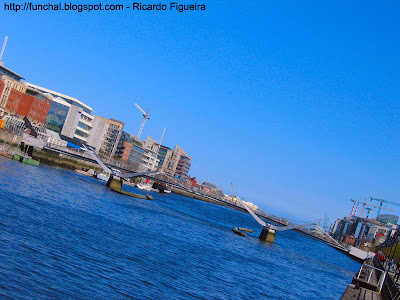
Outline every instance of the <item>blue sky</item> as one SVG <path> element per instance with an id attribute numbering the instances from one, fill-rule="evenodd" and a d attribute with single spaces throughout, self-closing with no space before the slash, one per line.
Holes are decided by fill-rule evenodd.
<path id="1" fill-rule="evenodd" d="M 193 159 L 190 175 L 221 185 L 227 194 L 232 181 L 235 193 L 265 210 L 284 217 L 313 221 L 327 213 L 331 221 L 349 215 L 352 205 L 350 199 L 362 200 L 369 196 L 400 202 L 399 121 L 400 20 L 398 16 L 399 6 L 396 2 L 350 1 L 251 1 L 204 1 L 208 10 L 180 13 L 175 11 L 153 12 L 10 12 L 0 6 L 0 39 L 9 38 L 3 60 L 6 66 L 25 77 L 27 81 L 78 98 L 93 108 L 96 115 L 115 118 L 126 122 L 126 131 L 137 134 L 143 117 L 134 105 L 135 101 L 144 109 L 149 108 L 150 120 L 146 123 L 142 136 L 160 139 L 163 129 L 167 127 L 163 144 L 172 148 L 178 143 Z M 393 206 L 397 213 L 400 207 Z"/>

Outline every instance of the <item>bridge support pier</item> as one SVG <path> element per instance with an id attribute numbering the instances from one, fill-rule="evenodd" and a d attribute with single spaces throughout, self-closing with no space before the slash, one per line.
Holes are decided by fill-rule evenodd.
<path id="1" fill-rule="evenodd" d="M 274 242 L 275 236 L 276 231 L 274 229 L 266 227 L 263 227 L 262 231 L 259 237 L 259 239 L 267 242 L 272 244 Z"/>
<path id="2" fill-rule="evenodd" d="M 121 190 L 122 188 L 122 179 L 119 177 L 115 177 L 112 175 L 110 175 L 109 180 L 107 182 L 106 186 L 112 189 L 117 189 Z"/>

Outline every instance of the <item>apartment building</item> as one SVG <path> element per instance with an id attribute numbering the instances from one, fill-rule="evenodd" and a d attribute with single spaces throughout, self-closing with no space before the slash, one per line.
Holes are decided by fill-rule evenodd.
<path id="1" fill-rule="evenodd" d="M 115 157 L 119 158 L 125 162 L 127 162 L 132 165 L 137 169 L 141 169 L 142 160 L 144 155 L 145 151 L 142 147 L 142 144 L 137 137 L 124 131 L 123 130 L 117 147 L 117 151 L 115 153 Z"/>
<path id="2" fill-rule="evenodd" d="M 189 172 L 191 164 L 191 159 L 184 150 L 177 145 L 175 146 L 174 150 L 160 144 L 148 136 L 144 144 L 144 148 L 157 155 L 157 164 L 159 169 L 167 174 L 167 175 L 180 178 L 184 180 L 188 177 Z"/>
<path id="3" fill-rule="evenodd" d="M 100 148 L 100 152 L 110 157 L 114 156 L 118 148 L 119 141 L 123 131 L 124 126 L 124 122 L 114 119 L 113 118 L 107 119 L 100 117 L 95 117 L 98 118 L 107 124 L 106 131 Z"/>

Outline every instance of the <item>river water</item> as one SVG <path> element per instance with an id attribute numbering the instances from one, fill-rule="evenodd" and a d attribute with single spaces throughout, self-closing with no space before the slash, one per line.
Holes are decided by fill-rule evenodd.
<path id="1" fill-rule="evenodd" d="M 278 232 L 274 245 L 268 245 L 257 239 L 261 228 L 248 214 L 181 196 L 152 193 L 154 200 L 145 200 L 128 197 L 109 191 L 103 182 L 65 170 L 43 166 L 35 167 L 0 157 L 0 298 L 7 299 L 235 299 L 339 299 L 361 264 L 331 247 L 292 231 Z M 244 238 L 233 233 L 231 229 L 238 226 L 251 228 L 255 231 Z M 125 190 L 140 193 L 136 188 L 124 185 Z"/>

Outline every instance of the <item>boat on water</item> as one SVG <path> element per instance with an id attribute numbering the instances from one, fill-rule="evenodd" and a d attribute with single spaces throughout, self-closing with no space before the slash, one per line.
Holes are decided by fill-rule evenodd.
<path id="1" fill-rule="evenodd" d="M 158 182 L 154 182 L 152 188 L 154 189 L 160 193 L 167 193 L 167 194 L 171 193 L 171 190 L 169 186 L 163 183 Z"/>
<path id="2" fill-rule="evenodd" d="M 39 160 L 35 160 L 28 156 L 22 156 L 15 154 L 14 153 L 13 159 L 27 164 L 38 166 L 40 165 L 40 161 Z"/>
<path id="3" fill-rule="evenodd" d="M 38 166 L 40 165 L 40 161 L 32 159 L 33 158 L 27 157 L 23 157 L 22 162 L 28 164 Z"/>
<path id="4" fill-rule="evenodd" d="M 152 190 L 152 186 L 149 184 L 143 183 L 139 183 L 135 186 L 138 186 L 136 187 L 142 190 L 147 191 L 148 191 Z"/>

